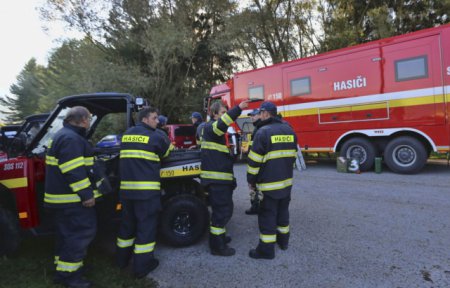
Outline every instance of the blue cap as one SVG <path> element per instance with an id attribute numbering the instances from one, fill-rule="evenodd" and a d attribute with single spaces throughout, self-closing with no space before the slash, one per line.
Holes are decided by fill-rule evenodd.
<path id="1" fill-rule="evenodd" d="M 267 101 L 266 101 L 262 103 L 260 107 L 260 111 L 276 112 L 275 113 L 277 112 L 277 108 L 275 104 L 271 102 Z"/>
<path id="2" fill-rule="evenodd" d="M 246 115 L 250 116 L 254 116 L 260 113 L 260 109 L 258 108 L 255 109 Z"/>
<path id="3" fill-rule="evenodd" d="M 191 116 L 191 118 L 196 118 L 202 121 L 203 120 L 202 115 L 198 112 L 193 112 Z"/>
<path id="4" fill-rule="evenodd" d="M 167 124 L 168 118 L 163 115 L 159 115 L 158 118 L 160 127 L 161 126 L 163 126 Z"/>

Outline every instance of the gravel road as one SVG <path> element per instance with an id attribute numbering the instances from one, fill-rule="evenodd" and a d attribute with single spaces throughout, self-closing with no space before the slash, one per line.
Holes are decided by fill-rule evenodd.
<path id="1" fill-rule="evenodd" d="M 163 288 L 168 287 L 355 287 L 450 287 L 450 168 L 441 163 L 428 164 L 423 172 L 417 175 L 398 175 L 385 170 L 380 174 L 370 172 L 359 174 L 337 174 L 334 163 L 309 163 L 306 171 L 296 172 L 290 209 L 291 215 L 291 239 L 289 250 L 285 251 L 276 248 L 276 258 L 272 260 L 255 260 L 248 257 L 248 251 L 256 246 L 258 239 L 257 217 L 243 214 L 249 206 L 247 186 L 245 179 L 245 164 L 237 164 L 234 169 L 239 183 L 234 195 L 235 210 L 226 230 L 233 239 L 230 246 L 236 249 L 236 255 L 232 257 L 219 257 L 210 255 L 206 236 L 195 246 L 175 249 L 158 243 L 155 254 L 160 260 L 160 266 L 149 275 Z"/>

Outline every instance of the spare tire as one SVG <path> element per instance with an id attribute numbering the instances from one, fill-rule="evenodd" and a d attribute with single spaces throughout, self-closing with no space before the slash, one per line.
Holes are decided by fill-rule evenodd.
<path id="1" fill-rule="evenodd" d="M 197 242 L 205 232 L 209 223 L 209 213 L 205 203 L 194 195 L 186 194 L 171 197 L 163 206 L 163 209 L 160 220 L 160 232 L 165 241 L 169 244 L 178 247 L 191 245 Z"/>
<path id="2" fill-rule="evenodd" d="M 20 238 L 19 224 L 17 216 L 9 210 L 0 207 L 0 257 L 3 256 L 12 254 L 19 246 Z"/>

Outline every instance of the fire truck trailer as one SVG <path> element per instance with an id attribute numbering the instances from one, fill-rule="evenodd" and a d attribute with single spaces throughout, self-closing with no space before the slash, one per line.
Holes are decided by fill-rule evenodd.
<path id="1" fill-rule="evenodd" d="M 210 99 L 221 98 L 227 105 L 232 106 L 245 99 L 260 99 L 274 102 L 282 116 L 295 129 L 303 152 L 321 152 L 338 153 L 342 156 L 359 159 L 361 171 L 371 170 L 376 157 L 383 157 L 385 163 L 393 172 L 409 174 L 420 172 L 431 152 L 446 153 L 450 152 L 450 126 L 449 121 L 450 103 L 450 24 L 441 26 L 333 51 L 310 57 L 236 74 L 224 84 L 213 87 L 210 94 Z M 249 120 L 244 116 L 259 104 L 254 103 L 249 106 L 249 110 L 243 112 L 237 123 L 241 129 Z"/>

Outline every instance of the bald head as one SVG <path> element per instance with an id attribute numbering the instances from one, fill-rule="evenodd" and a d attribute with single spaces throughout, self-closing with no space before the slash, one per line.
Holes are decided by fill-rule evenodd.
<path id="1" fill-rule="evenodd" d="M 90 122 L 90 114 L 89 110 L 82 106 L 73 106 L 68 112 L 65 117 L 64 121 L 72 125 L 77 126 L 84 127 L 86 122 Z"/>

